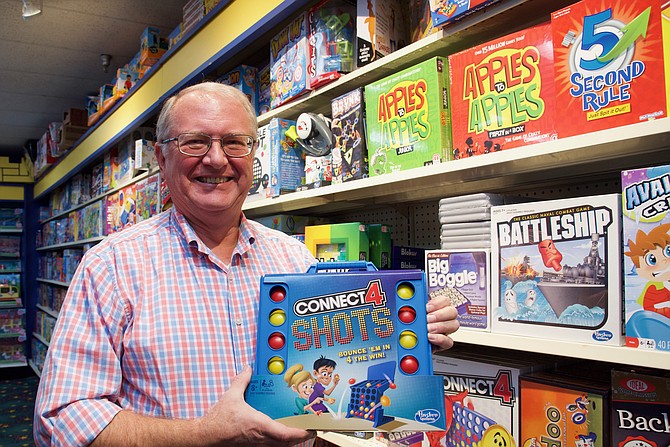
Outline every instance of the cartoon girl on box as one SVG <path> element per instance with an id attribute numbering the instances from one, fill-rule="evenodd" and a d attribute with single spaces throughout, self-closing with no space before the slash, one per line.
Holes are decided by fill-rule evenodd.
<path id="1" fill-rule="evenodd" d="M 309 398 L 313 391 L 315 380 L 309 371 L 305 371 L 302 364 L 297 364 L 288 368 L 284 376 L 284 380 L 290 388 L 299 395 L 295 398 L 296 410 L 296 415 L 308 414 L 310 412 L 316 414 L 320 414 L 311 407 L 323 400 L 319 398 L 310 403 Z"/>

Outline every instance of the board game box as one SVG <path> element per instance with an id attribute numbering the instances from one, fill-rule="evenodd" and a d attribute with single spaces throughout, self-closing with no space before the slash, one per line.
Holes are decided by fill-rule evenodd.
<path id="1" fill-rule="evenodd" d="M 254 153 L 253 168 L 253 181 L 246 200 L 248 202 L 271 197 L 270 190 L 270 170 L 272 149 L 270 135 L 270 124 L 259 127 L 257 132 L 258 138 L 258 145 Z"/>
<path id="2" fill-rule="evenodd" d="M 308 429 L 335 431 L 389 431 L 408 430 L 421 431 L 444 430 L 445 420 L 442 378 L 433 374 L 430 345 L 427 338 L 425 305 L 427 300 L 424 272 L 420 271 L 377 271 L 373 264 L 364 262 L 326 263 L 314 264 L 306 273 L 265 275 L 261 278 L 257 352 L 253 376 L 246 392 L 246 401 L 253 407 L 286 425 Z"/>
<path id="3" fill-rule="evenodd" d="M 441 162 L 449 159 L 451 152 L 450 134 L 451 130 L 448 103 L 447 59 L 443 57 L 435 57 L 365 86 L 366 121 L 369 168 L 370 177 Z"/>
<path id="4" fill-rule="evenodd" d="M 405 46 L 409 41 L 409 31 L 406 23 L 405 16 L 408 12 L 404 0 L 357 0 L 356 47 L 356 60 L 358 68 L 364 66 Z"/>
<path id="5" fill-rule="evenodd" d="M 449 56 L 450 92 L 451 99 L 450 106 L 452 117 L 460 117 L 452 120 L 452 136 L 453 158 L 458 159 L 556 139 L 554 104 L 555 98 L 551 25 L 543 24 L 510 34 Z"/>
<path id="6" fill-rule="evenodd" d="M 307 70 L 309 52 L 308 35 L 308 24 L 307 11 L 298 16 L 270 40 L 270 82 L 271 108 L 274 108 L 291 100 L 307 92 L 310 88 Z"/>
<path id="7" fill-rule="evenodd" d="M 664 74 L 661 15 L 661 2 L 657 0 L 614 1 L 598 0 L 584 0 L 553 13 L 551 21 L 553 35 L 556 88 L 556 109 L 562 112 L 556 116 L 556 127 L 561 138 L 659 118 L 667 117 L 666 91 L 668 82 Z"/>
<path id="8" fill-rule="evenodd" d="M 670 351 L 670 165 L 629 170 L 621 172 L 623 229 L 624 299 L 626 346 L 635 348 L 666 351 Z"/>
<path id="9" fill-rule="evenodd" d="M 313 225 L 305 227 L 305 244 L 310 251 L 318 260 L 323 262 L 332 261 L 357 261 L 369 259 L 369 239 L 366 226 L 358 222 L 348 222 L 335 224 Z"/>
<path id="10" fill-rule="evenodd" d="M 269 175 L 270 181 L 270 190 L 269 197 L 275 197 L 286 192 L 294 192 L 300 185 L 304 184 L 305 167 L 304 156 L 301 150 L 292 139 L 287 136 L 286 132 L 290 127 L 295 125 L 295 121 L 278 118 L 272 118 L 269 125 L 270 169 Z M 254 159 L 254 182 L 260 181 L 262 185 L 264 175 L 262 171 L 263 165 L 262 159 L 257 163 Z"/>
<path id="11" fill-rule="evenodd" d="M 620 242 L 620 194 L 604 195 L 495 206 L 491 210 L 492 313 L 491 330 L 495 332 L 617 346 L 622 344 L 622 318 Z"/>
<path id="12" fill-rule="evenodd" d="M 447 25 L 457 19 L 462 18 L 500 0 L 430 0 L 430 11 L 433 27 L 439 27 Z"/>
<path id="13" fill-rule="evenodd" d="M 425 255 L 425 261 L 429 298 L 446 295 L 458 311 L 458 319 L 461 328 L 467 328 L 489 330 L 489 250 L 454 251 L 448 250 L 426 250 Z"/>
<path id="14" fill-rule="evenodd" d="M 365 107 L 363 98 L 364 88 L 359 88 L 331 100 L 332 122 L 331 128 L 335 142 L 332 150 L 333 160 L 333 183 L 338 183 L 368 177 L 368 157 L 365 134 Z"/>

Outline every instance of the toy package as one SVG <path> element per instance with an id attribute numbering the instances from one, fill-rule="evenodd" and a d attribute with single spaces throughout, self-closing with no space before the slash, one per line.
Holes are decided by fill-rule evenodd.
<path id="1" fill-rule="evenodd" d="M 605 195 L 496 206 L 491 209 L 492 314 L 491 329 L 495 332 L 617 346 L 622 345 L 622 318 L 620 242 L 620 194 Z"/>
<path id="2" fill-rule="evenodd" d="M 407 6 L 403 0 L 357 0 L 357 19 L 356 30 L 357 34 L 356 45 L 358 67 L 364 66 L 407 45 L 409 38 L 407 14 Z"/>
<path id="3" fill-rule="evenodd" d="M 439 27 L 433 27 L 429 0 L 411 0 L 409 8 L 409 34 L 411 43 L 415 42 L 425 37 L 438 31 Z"/>
<path id="4" fill-rule="evenodd" d="M 389 225 L 381 224 L 367 224 L 367 230 L 369 242 L 369 260 L 380 270 L 387 270 L 391 268 L 391 249 L 392 245 L 391 228 Z"/>
<path id="5" fill-rule="evenodd" d="M 309 10 L 308 16 L 309 24 L 309 59 L 307 67 L 310 88 L 313 89 L 339 78 L 341 74 L 351 72 L 354 68 L 354 48 L 356 9 L 354 0 L 323 0 Z"/>
<path id="6" fill-rule="evenodd" d="M 435 57 L 365 86 L 367 143 L 370 175 L 375 176 L 448 160 L 451 153 L 450 135 L 451 131 L 448 101 L 447 58 Z"/>
<path id="7" fill-rule="evenodd" d="M 141 171 L 149 171 L 158 167 L 158 162 L 157 162 L 155 146 L 152 140 L 139 139 L 134 141 L 134 175 Z"/>
<path id="8" fill-rule="evenodd" d="M 292 22 L 270 40 L 270 55 L 271 109 L 287 102 L 296 97 L 305 93 L 310 89 L 309 78 L 307 74 L 307 69 L 309 52 L 308 33 L 309 26 L 307 13 L 305 12 L 296 17 Z"/>
<path id="9" fill-rule="evenodd" d="M 622 182 L 622 196 L 624 271 L 624 299 L 626 346 L 643 349 L 670 351 L 670 165 L 660 166 L 623 171 L 621 175 Z"/>
<path id="10" fill-rule="evenodd" d="M 667 80 L 664 75 L 661 15 L 661 2 L 657 0 L 614 1 L 594 0 L 584 0 L 553 13 L 552 18 L 556 88 L 557 92 L 556 109 L 562 111 L 557 116 L 556 127 L 561 138 L 664 117 L 668 115 L 666 98 Z"/>
<path id="11" fill-rule="evenodd" d="M 290 127 L 295 125 L 295 121 L 278 118 L 274 118 L 270 121 L 269 128 L 269 135 L 271 151 L 270 158 L 270 196 L 275 197 L 286 192 L 294 192 L 300 185 L 304 184 L 304 174 L 305 166 L 304 155 L 293 139 L 287 137 L 286 132 Z"/>
<path id="12" fill-rule="evenodd" d="M 397 270 L 414 269 L 419 269 L 424 270 L 425 266 L 425 248 L 393 245 L 391 251 L 391 269 Z"/>
<path id="13" fill-rule="evenodd" d="M 576 376 L 549 372 L 537 372 L 520 376 L 520 418 L 523 422 L 520 426 L 520 439 L 519 446 L 539 446 L 543 445 L 589 447 L 610 447 L 609 404 L 610 387 L 608 377 L 603 381 L 596 381 L 592 378 L 580 379 L 578 370 Z"/>
<path id="14" fill-rule="evenodd" d="M 317 263 L 304 274 L 280 274 L 266 275 L 261 278 L 257 352 L 254 373 L 244 399 L 253 407 L 288 426 L 327 431 L 382 431 L 393 432 L 403 430 L 426 431 L 445 430 L 445 413 L 441 377 L 433 375 L 430 346 L 426 330 L 426 292 L 423 271 L 377 271 L 371 263 L 361 262 Z"/>
<path id="15" fill-rule="evenodd" d="M 257 132 L 258 138 L 258 145 L 254 153 L 253 168 L 253 181 L 247 197 L 246 201 L 252 201 L 271 197 L 270 190 L 270 172 L 272 148 L 270 136 L 270 124 L 259 127 Z"/>
<path id="16" fill-rule="evenodd" d="M 611 375 L 612 397 L 611 426 L 612 432 L 611 447 L 658 447 L 670 445 L 670 417 L 668 413 L 670 406 L 670 376 L 667 371 L 641 369 L 625 370 L 613 369 Z"/>
<path id="17" fill-rule="evenodd" d="M 269 64 L 268 64 L 258 69 L 257 78 L 257 101 L 258 105 L 257 112 L 259 116 L 269 112 L 271 104 L 271 91 L 270 68 Z"/>
<path id="18" fill-rule="evenodd" d="M 517 32 L 449 56 L 450 90 L 451 101 L 453 158 L 458 159 L 556 139 L 554 104 L 555 100 L 551 25 L 543 24 Z"/>
<path id="19" fill-rule="evenodd" d="M 22 306 L 21 287 L 21 274 L 5 273 L 0 273 L 0 307 Z"/>
<path id="20" fill-rule="evenodd" d="M 312 189 L 332 184 L 333 173 L 332 166 L 332 154 L 321 156 L 305 155 L 305 184 L 299 187 L 298 190 Z"/>
<path id="21" fill-rule="evenodd" d="M 136 183 L 136 222 L 138 223 L 159 213 L 159 174 L 156 173 Z"/>
<path id="22" fill-rule="evenodd" d="M 333 173 L 333 183 L 339 183 L 355 179 L 366 178 L 368 174 L 368 157 L 365 134 L 365 108 L 363 99 L 364 89 L 359 88 L 336 98 L 331 101 L 332 120 L 331 129 L 335 140 L 332 151 Z"/>
<path id="23" fill-rule="evenodd" d="M 489 323 L 489 251 L 485 250 L 452 251 L 448 250 L 428 250 L 424 253 L 426 258 L 425 265 L 427 278 L 429 298 L 440 296 L 447 296 L 458 311 L 458 319 L 461 328 L 468 328 L 486 330 L 490 330 Z"/>
<path id="24" fill-rule="evenodd" d="M 462 18 L 479 10 L 490 4 L 497 2 L 501 0 L 430 0 L 430 8 L 433 27 L 439 27 L 444 26 L 452 22 L 458 18 Z"/>
<path id="25" fill-rule="evenodd" d="M 521 420 L 519 416 L 519 377 L 524 374 L 543 369 L 546 365 L 530 356 L 527 360 L 503 359 L 496 356 L 481 355 L 455 350 L 433 355 L 433 366 L 435 373 L 443 376 L 443 388 L 447 418 L 446 431 L 437 445 L 482 447 L 499 446 L 522 446 L 519 442 L 519 433 Z"/>
<path id="26" fill-rule="evenodd" d="M 258 71 L 256 67 L 245 65 L 240 65 L 217 79 L 218 82 L 235 87 L 245 94 L 254 108 L 254 109 L 258 115 L 258 94 L 257 77 Z"/>
<path id="27" fill-rule="evenodd" d="M 358 222 L 317 225 L 313 225 L 305 227 L 305 244 L 315 258 L 322 262 L 335 261 L 356 261 L 369 259 L 369 239 L 366 226 Z"/>
<path id="28" fill-rule="evenodd" d="M 140 53 L 139 64 L 147 66 L 152 66 L 158 62 L 168 48 L 168 42 L 167 38 L 161 36 L 160 29 L 153 27 L 146 27 L 143 31 L 140 37 Z"/>

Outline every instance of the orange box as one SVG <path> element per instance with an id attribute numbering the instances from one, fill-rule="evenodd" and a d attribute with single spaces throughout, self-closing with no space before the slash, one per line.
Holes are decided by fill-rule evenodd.
<path id="1" fill-rule="evenodd" d="M 557 134 L 554 125 L 554 76 L 551 26 L 547 23 L 510 34 L 449 56 L 451 102 L 453 159 L 457 159 L 557 139 Z"/>
<path id="2" fill-rule="evenodd" d="M 631 124 L 667 116 L 666 85 L 664 70 L 660 0 L 584 0 L 553 13 L 552 20 L 557 98 L 555 107 L 562 112 L 557 117 L 557 126 L 560 137 L 564 137 Z"/>

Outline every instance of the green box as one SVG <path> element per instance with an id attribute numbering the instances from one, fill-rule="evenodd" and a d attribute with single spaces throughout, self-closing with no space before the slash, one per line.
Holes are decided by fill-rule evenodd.
<path id="1" fill-rule="evenodd" d="M 391 269 L 391 249 L 392 243 L 391 232 L 391 228 L 389 225 L 381 224 L 369 224 L 367 226 L 369 243 L 369 249 L 370 261 L 380 270 Z"/>
<path id="2" fill-rule="evenodd" d="M 348 223 L 308 226 L 305 227 L 305 243 L 307 247 L 316 258 L 322 262 L 335 261 L 352 261 L 367 260 L 369 257 L 369 241 L 366 226 L 359 222 L 352 222 Z"/>
<path id="3" fill-rule="evenodd" d="M 370 84 L 365 87 L 365 95 L 369 175 L 374 176 L 413 168 L 449 160 L 451 155 L 451 128 L 448 104 L 448 72 L 447 59 L 443 57 L 435 57 Z"/>

